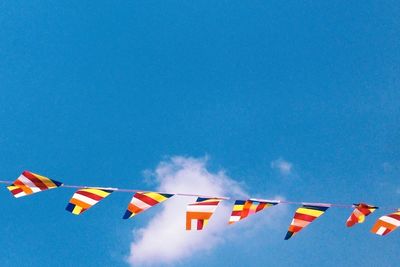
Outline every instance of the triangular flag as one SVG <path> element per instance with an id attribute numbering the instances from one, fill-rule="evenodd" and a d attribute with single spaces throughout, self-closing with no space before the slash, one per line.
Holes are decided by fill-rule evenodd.
<path id="1" fill-rule="evenodd" d="M 347 227 L 351 227 L 356 224 L 358 223 L 362 223 L 365 221 L 365 217 L 369 215 L 375 211 L 379 207 L 372 206 L 364 203 L 360 203 L 358 204 L 354 204 L 355 209 L 353 211 L 348 219 L 347 218 L 346 225 Z"/>
<path id="2" fill-rule="evenodd" d="M 13 182 L 14 183 L 6 188 L 12 193 L 14 197 L 18 198 L 24 196 L 30 195 L 36 193 L 50 189 L 56 188 L 62 186 L 62 183 L 48 178 L 28 171 L 25 171 Z"/>
<path id="3" fill-rule="evenodd" d="M 207 224 L 209 220 L 213 214 L 221 200 L 217 198 L 203 198 L 199 197 L 196 202 L 188 205 L 186 215 L 186 230 L 202 230 Z"/>
<path id="4" fill-rule="evenodd" d="M 234 204 L 232 212 L 229 220 L 229 224 L 232 224 L 241 220 L 249 216 L 265 209 L 272 206 L 276 205 L 280 202 L 278 201 L 256 200 L 250 199 L 248 200 L 236 200 Z"/>
<path id="5" fill-rule="evenodd" d="M 398 209 L 398 211 L 381 217 L 377 220 L 374 226 L 372 227 L 371 232 L 382 236 L 386 235 L 390 233 L 400 226 L 400 209 Z"/>
<path id="6" fill-rule="evenodd" d="M 172 194 L 167 194 L 155 192 L 136 192 L 128 205 L 127 209 L 122 219 L 126 219 L 131 218 L 139 213 L 140 213 L 160 203 L 165 201 L 174 195 Z"/>
<path id="7" fill-rule="evenodd" d="M 296 211 L 293 219 L 287 233 L 285 237 L 285 240 L 287 240 L 307 226 L 317 218 L 326 212 L 325 211 L 331 206 L 328 204 L 317 204 L 319 205 L 314 204 L 312 205 L 304 204 L 304 205 L 297 209 Z"/>
<path id="8" fill-rule="evenodd" d="M 72 214 L 79 215 L 87 210 L 96 204 L 103 199 L 110 195 L 114 190 L 107 189 L 91 188 L 83 188 L 85 189 L 80 189 L 76 191 L 70 200 L 66 208 L 66 210 L 72 213 Z"/>

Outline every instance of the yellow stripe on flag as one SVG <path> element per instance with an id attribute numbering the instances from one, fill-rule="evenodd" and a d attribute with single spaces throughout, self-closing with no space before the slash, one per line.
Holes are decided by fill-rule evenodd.
<path id="1" fill-rule="evenodd" d="M 239 211 L 243 210 L 244 205 L 234 205 L 233 210 L 234 211 Z"/>
<path id="2" fill-rule="evenodd" d="M 103 191 L 104 190 L 91 188 L 89 189 L 82 189 L 82 191 L 84 191 L 92 193 L 99 196 L 104 197 L 108 196 L 111 193 L 107 192 Z"/>
<path id="3" fill-rule="evenodd" d="M 317 217 L 321 216 L 324 212 L 325 211 L 314 210 L 312 209 L 300 208 L 295 212 L 299 213 L 312 216 Z"/>
<path id="4" fill-rule="evenodd" d="M 167 199 L 166 197 L 158 193 L 154 192 L 148 192 L 150 193 L 145 193 L 145 195 L 159 202 L 161 202 Z"/>

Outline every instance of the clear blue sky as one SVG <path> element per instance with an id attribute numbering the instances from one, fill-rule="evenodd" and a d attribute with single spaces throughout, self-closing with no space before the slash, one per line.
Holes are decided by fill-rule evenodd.
<path id="1" fill-rule="evenodd" d="M 154 169 L 161 160 L 173 155 L 200 157 L 208 155 L 211 170 L 225 169 L 230 177 L 245 183 L 246 190 L 254 195 L 269 197 L 280 195 L 292 200 L 350 203 L 360 201 L 389 206 L 400 206 L 400 144 L 399 140 L 400 106 L 400 5 L 398 1 L 195 1 L 149 1 L 93 2 L 71 1 L 60 3 L 41 1 L 9 1 L 0 3 L 0 175 L 2 180 L 13 180 L 26 169 L 72 184 L 85 184 L 150 189 L 142 173 L 145 169 Z M 73 191 L 62 189 L 16 200 L 3 188 L 0 199 L 3 212 L 0 221 L 1 266 L 128 266 L 124 259 L 128 255 L 132 229 L 143 226 L 156 210 L 137 220 L 124 221 L 120 219 L 131 196 L 127 194 L 114 194 L 85 215 L 77 217 L 63 211 Z M 383 211 L 371 216 L 367 222 L 350 230 L 343 226 L 350 210 L 332 209 L 292 240 L 282 241 L 295 208 L 291 206 L 286 223 L 275 230 L 260 231 L 258 235 L 226 243 L 204 254 L 182 261 L 181 266 L 218 266 L 222 264 L 256 266 L 398 266 L 400 230 L 384 238 L 370 234 L 369 230 L 375 220 Z M 271 161 L 282 158 L 293 164 L 293 176 L 282 177 L 270 167 Z"/>

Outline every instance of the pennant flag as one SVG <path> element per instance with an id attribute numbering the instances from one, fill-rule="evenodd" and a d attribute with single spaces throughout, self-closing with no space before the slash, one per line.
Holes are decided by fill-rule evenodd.
<path id="1" fill-rule="evenodd" d="M 232 212 L 229 220 L 229 224 L 232 224 L 241 220 L 249 216 L 265 209 L 272 206 L 276 205 L 280 202 L 278 201 L 261 201 L 250 199 L 245 201 L 243 200 L 236 200 L 234 204 Z"/>
<path id="2" fill-rule="evenodd" d="M 18 198 L 24 196 L 30 195 L 36 193 L 50 189 L 61 187 L 62 183 L 34 173 L 28 171 L 24 171 L 10 186 L 7 186 L 7 189 L 12 193 L 14 197 Z"/>
<path id="3" fill-rule="evenodd" d="M 72 214 L 79 215 L 96 204 L 103 199 L 108 196 L 114 191 L 112 190 L 107 189 L 89 188 L 83 188 L 85 189 L 80 189 L 74 193 L 74 194 L 70 200 L 66 208 L 66 210 L 72 213 Z"/>
<path id="4" fill-rule="evenodd" d="M 365 217 L 369 215 L 375 211 L 379 207 L 372 206 L 364 203 L 360 203 L 358 204 L 354 204 L 355 208 L 350 216 L 347 220 L 346 225 L 347 227 L 351 227 L 356 224 L 358 223 L 362 223 L 365 221 Z"/>
<path id="5" fill-rule="evenodd" d="M 209 220 L 213 214 L 221 200 L 217 198 L 203 198 L 199 197 L 196 202 L 188 205 L 186 215 L 186 230 L 202 230 L 207 224 Z"/>
<path id="6" fill-rule="evenodd" d="M 162 202 L 163 202 L 173 196 L 173 194 L 163 194 L 156 192 L 139 192 L 135 193 L 132 199 L 128 205 L 127 209 L 122 219 L 126 219 L 131 218 L 139 213 L 144 211 Z"/>
<path id="7" fill-rule="evenodd" d="M 296 211 L 293 219 L 287 233 L 285 237 L 285 240 L 287 240 L 307 226 L 317 218 L 324 214 L 326 210 L 331 206 L 327 204 L 322 204 L 318 205 L 312 204 L 314 205 L 302 204 L 304 205 L 296 210 Z"/>
<path id="8" fill-rule="evenodd" d="M 400 226 L 400 209 L 397 210 L 399 211 L 380 217 L 372 228 L 371 232 L 382 236 L 386 235 L 393 231 L 398 227 Z"/>

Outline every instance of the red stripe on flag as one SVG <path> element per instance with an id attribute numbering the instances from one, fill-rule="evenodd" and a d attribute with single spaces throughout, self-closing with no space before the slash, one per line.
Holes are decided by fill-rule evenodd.
<path id="1" fill-rule="evenodd" d="M 203 222 L 205 222 L 201 219 L 197 221 L 197 230 L 202 230 L 203 228 Z"/>
<path id="2" fill-rule="evenodd" d="M 231 217 L 232 216 L 240 216 L 242 212 L 243 211 L 232 211 Z"/>
<path id="3" fill-rule="evenodd" d="M 400 215 L 396 214 L 391 214 L 387 215 L 387 216 L 397 220 L 400 221 Z"/>
<path id="4" fill-rule="evenodd" d="M 346 225 L 350 227 L 351 226 L 356 225 L 354 224 L 358 223 L 358 218 L 352 213 L 350 216 L 350 217 L 346 223 Z"/>
<path id="5" fill-rule="evenodd" d="M 18 188 L 15 189 L 11 191 L 13 195 L 15 195 L 24 191 L 22 189 L 18 187 Z"/>
<path id="6" fill-rule="evenodd" d="M 264 209 L 267 204 L 267 203 L 262 202 L 257 206 L 256 211 L 257 212 L 258 212 Z"/>
<path id="7" fill-rule="evenodd" d="M 386 229 L 383 233 L 382 235 L 384 235 L 382 236 L 386 235 L 392 231 L 390 229 Z"/>
<path id="8" fill-rule="evenodd" d="M 188 205 L 214 205 L 214 206 L 218 205 L 220 201 L 215 201 L 211 202 L 198 202 L 190 204 Z"/>
<path id="9" fill-rule="evenodd" d="M 295 213 L 294 218 L 297 219 L 303 220 L 305 221 L 312 222 L 316 217 L 304 214 L 299 213 Z"/>
<path id="10" fill-rule="evenodd" d="M 159 203 L 155 200 L 147 196 L 142 194 L 137 193 L 133 196 L 136 198 L 142 201 L 151 206 L 153 206 Z"/>
<path id="11" fill-rule="evenodd" d="M 43 190 L 47 190 L 48 188 L 43 182 L 34 175 L 31 173 L 27 171 L 25 171 L 23 172 L 23 176 L 24 176 L 37 186 L 39 189 Z"/>
<path id="12" fill-rule="evenodd" d="M 368 215 L 373 212 L 366 207 L 359 207 L 358 210 L 365 215 Z"/>
<path id="13" fill-rule="evenodd" d="M 75 193 L 80 194 L 87 197 L 92 199 L 95 200 L 99 201 L 103 199 L 103 197 L 90 192 L 84 191 L 78 191 Z"/>

